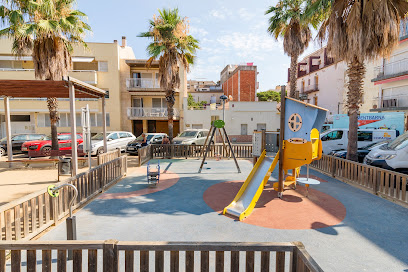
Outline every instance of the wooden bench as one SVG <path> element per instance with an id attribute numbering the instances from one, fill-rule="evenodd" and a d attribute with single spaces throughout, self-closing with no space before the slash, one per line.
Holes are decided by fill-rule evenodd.
<path id="1" fill-rule="evenodd" d="M 57 159 L 53 159 L 49 158 L 48 159 L 44 158 L 45 159 L 24 159 L 8 161 L 5 162 L 14 163 L 22 163 L 27 168 L 32 164 L 44 164 L 48 163 L 53 164 L 54 167 L 56 168 L 58 164 L 59 160 L 57 157 Z M 78 162 L 79 166 L 84 167 L 86 164 L 88 160 L 87 158 L 78 158 Z"/>

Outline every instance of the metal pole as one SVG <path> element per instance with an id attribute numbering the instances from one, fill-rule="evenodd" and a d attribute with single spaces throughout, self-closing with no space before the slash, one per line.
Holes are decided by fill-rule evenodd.
<path id="1" fill-rule="evenodd" d="M 215 131 L 216 133 L 216 128 L 212 125 L 210 130 L 209 133 L 211 133 L 210 141 L 209 142 L 206 148 L 202 162 L 199 169 L 198 173 L 201 173 L 202 169 L 206 159 L 207 155 L 210 150 L 210 148 L 212 141 L 214 137 Z M 204 147 L 205 149 L 205 146 Z"/>
<path id="2" fill-rule="evenodd" d="M 91 170 L 92 166 L 91 149 L 91 129 L 90 113 L 89 104 L 86 105 L 86 106 L 86 112 L 87 116 L 86 118 L 88 123 L 87 125 L 88 129 L 87 131 L 88 151 L 88 160 L 89 170 Z"/>
<path id="3" fill-rule="evenodd" d="M 225 101 L 223 98 L 222 102 L 223 100 L 223 119 L 222 119 L 225 123 Z"/>
<path id="4" fill-rule="evenodd" d="M 102 97 L 102 117 L 103 135 L 103 140 L 104 152 L 106 153 L 108 149 L 107 148 L 107 135 L 106 112 L 106 107 L 105 109 L 106 104 L 105 97 Z"/>
<path id="5" fill-rule="evenodd" d="M 75 101 L 75 88 L 72 82 L 70 80 L 69 82 L 69 89 L 70 109 L 71 139 L 72 169 L 72 176 L 76 176 L 78 171 L 78 162 L 77 147 L 77 143 L 76 136 L 77 138 L 76 122 Z"/>
<path id="6" fill-rule="evenodd" d="M 7 147 L 8 161 L 12 161 L 13 159 L 12 143 L 11 134 L 11 127 L 10 112 L 9 101 L 9 97 L 4 97 L 4 101 L 5 119 L 6 130 L 7 142 Z"/>
<path id="7" fill-rule="evenodd" d="M 278 194 L 278 198 L 282 198 L 283 194 L 284 184 L 284 172 L 283 168 L 284 152 L 283 146 L 285 127 L 285 86 L 281 86 L 281 101 L 280 122 L 280 128 L 279 155 L 279 165 Z"/>

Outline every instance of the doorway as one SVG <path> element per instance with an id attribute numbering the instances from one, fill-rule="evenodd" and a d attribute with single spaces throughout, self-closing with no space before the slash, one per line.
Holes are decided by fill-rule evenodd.
<path id="1" fill-rule="evenodd" d="M 133 134 L 137 137 L 143 133 L 143 121 L 141 120 L 134 120 L 133 123 Z"/>

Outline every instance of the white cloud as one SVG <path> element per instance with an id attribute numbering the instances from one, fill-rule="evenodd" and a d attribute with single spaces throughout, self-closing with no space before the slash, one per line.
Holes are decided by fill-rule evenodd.
<path id="1" fill-rule="evenodd" d="M 208 31 L 207 31 L 203 28 L 198 27 L 190 26 L 190 34 L 194 36 L 194 37 L 197 36 L 199 38 L 203 38 L 208 35 Z"/>
<path id="2" fill-rule="evenodd" d="M 240 8 L 237 13 L 238 13 L 238 16 L 242 19 L 246 21 L 248 21 L 254 18 L 257 15 L 253 12 L 251 12 L 244 8 Z"/>
<path id="3" fill-rule="evenodd" d="M 251 33 L 233 32 L 233 33 L 222 36 L 217 39 L 217 42 L 227 48 L 235 49 L 239 53 L 259 51 L 265 52 L 269 52 L 280 48 L 282 46 L 278 42 L 274 41 L 271 37 L 267 36 L 266 33 L 264 35 L 257 33 Z"/>
<path id="4" fill-rule="evenodd" d="M 233 15 L 231 11 L 223 6 L 222 7 L 215 9 L 211 10 L 209 13 L 210 17 L 223 20 L 233 16 L 231 15 Z"/>

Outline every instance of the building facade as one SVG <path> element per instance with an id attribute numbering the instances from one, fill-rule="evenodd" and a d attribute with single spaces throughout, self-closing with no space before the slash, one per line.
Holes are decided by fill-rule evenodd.
<path id="1" fill-rule="evenodd" d="M 234 142 L 251 142 L 254 129 L 255 130 L 260 130 L 264 129 L 268 131 L 276 131 L 279 127 L 279 115 L 276 110 L 277 102 L 244 102 L 230 101 L 225 104 L 224 119 L 226 124 L 225 127 L 229 137 Z M 185 129 L 209 129 L 213 120 L 223 119 L 223 107 L 221 106 L 209 107 L 198 109 L 185 109 Z"/>
<path id="2" fill-rule="evenodd" d="M 200 102 L 205 104 L 204 106 L 212 104 L 222 104 L 220 97 L 224 94 L 221 86 L 213 81 L 187 80 L 188 95 L 192 96 L 195 102 L 200 103 Z"/>
<path id="3" fill-rule="evenodd" d="M 394 50 L 389 58 L 382 58 L 376 61 L 369 71 L 369 79 L 375 87 L 371 99 L 367 99 L 366 104 L 367 109 L 371 112 L 384 112 L 395 111 L 408 113 L 408 26 L 406 21 L 402 21 L 400 28 L 400 41 L 398 47 Z"/>
<path id="4" fill-rule="evenodd" d="M 257 66 L 254 66 L 253 63 L 248 63 L 245 65 L 228 65 L 221 71 L 220 76 L 220 83 L 224 92 L 224 94 L 228 97 L 230 101 L 257 101 L 257 97 L 256 95 L 259 85 L 257 81 Z"/>
<path id="5" fill-rule="evenodd" d="M 154 62 L 151 68 L 147 69 L 145 60 L 136 59 L 133 50 L 126 43 L 126 38 L 122 37 L 121 45 L 116 41 L 109 43 L 88 43 L 88 49 L 75 47 L 72 59 L 73 63 L 73 68 L 68 75 L 109 92 L 106 102 L 107 122 L 107 130 L 124 130 L 132 132 L 137 136 L 144 132 L 167 132 L 167 109 L 164 90 L 158 83 L 158 63 Z M 50 125 L 49 114 L 45 98 L 31 99 L 10 99 L 11 120 L 12 134 L 23 133 L 50 133 Z M 11 54 L 11 41 L 7 39 L 0 39 L 0 79 L 12 79 L 29 80 L 35 79 L 33 62 L 31 56 L 24 56 L 18 59 Z M 76 99 L 76 120 L 79 132 L 81 132 L 81 108 L 88 104 L 90 108 L 92 133 L 102 132 L 102 116 L 101 102 L 94 99 Z M 174 120 L 175 134 L 183 127 L 183 114 L 182 107 L 183 99 L 187 93 L 186 72 L 182 67 L 180 73 L 181 85 L 176 92 L 176 102 L 174 106 L 175 116 Z M 58 99 L 60 119 L 58 125 L 58 132 L 70 132 L 69 103 L 68 99 Z M 5 137 L 4 106 L 1 100 L 0 105 L 0 136 Z"/>

